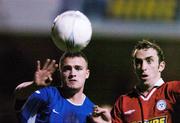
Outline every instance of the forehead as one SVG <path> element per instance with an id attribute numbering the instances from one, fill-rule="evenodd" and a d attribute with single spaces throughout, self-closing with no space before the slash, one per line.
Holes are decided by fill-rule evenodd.
<path id="1" fill-rule="evenodd" d="M 151 48 L 148 48 L 144 49 L 140 49 L 135 51 L 135 58 L 141 58 L 154 57 L 158 57 L 157 51 L 155 49 Z"/>
<path id="2" fill-rule="evenodd" d="M 82 57 L 66 57 L 64 60 L 62 65 L 65 66 L 66 65 L 70 65 L 75 66 L 73 65 L 83 66 L 87 66 L 87 64 L 84 58 Z"/>

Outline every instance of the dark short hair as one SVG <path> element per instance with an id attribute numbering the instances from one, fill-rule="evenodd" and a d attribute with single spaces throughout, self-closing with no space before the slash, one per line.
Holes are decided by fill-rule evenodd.
<path id="1" fill-rule="evenodd" d="M 154 42 L 153 42 L 143 39 L 143 40 L 138 42 L 134 47 L 133 51 L 132 52 L 132 57 L 134 61 L 136 51 L 141 49 L 145 49 L 152 48 L 156 50 L 157 52 L 157 54 L 159 58 L 159 63 L 162 61 L 166 60 L 165 59 L 163 51 L 160 47 L 159 45 L 158 45 Z"/>
<path id="2" fill-rule="evenodd" d="M 68 52 L 64 52 L 59 61 L 59 68 L 61 69 L 62 66 L 65 58 L 69 57 L 72 58 L 76 57 L 80 57 L 84 58 L 85 62 L 86 60 L 87 66 L 88 68 L 88 60 L 86 56 L 83 52 L 80 51 L 76 52 L 72 52 L 66 51 Z"/>

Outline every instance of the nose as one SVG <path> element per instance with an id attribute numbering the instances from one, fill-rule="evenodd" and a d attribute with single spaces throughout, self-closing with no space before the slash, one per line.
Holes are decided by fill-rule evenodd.
<path id="1" fill-rule="evenodd" d="M 76 73 L 75 69 L 72 68 L 71 70 L 68 78 L 72 78 L 76 76 L 75 71 Z"/>
<path id="2" fill-rule="evenodd" d="M 141 65 L 141 69 L 144 71 L 147 70 L 147 62 L 143 61 Z"/>

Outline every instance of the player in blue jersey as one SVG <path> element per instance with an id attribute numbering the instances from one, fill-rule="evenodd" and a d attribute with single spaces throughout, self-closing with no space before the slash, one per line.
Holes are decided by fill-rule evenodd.
<path id="1" fill-rule="evenodd" d="M 92 112 L 94 104 L 88 99 L 83 92 L 86 79 L 89 77 L 90 72 L 88 68 L 88 61 L 85 55 L 81 52 L 74 53 L 66 52 L 62 55 L 59 64 L 59 68 L 62 82 L 60 87 L 56 87 L 50 86 L 52 79 L 52 75 L 58 66 L 55 60 L 46 59 L 48 60 L 46 62 L 42 67 L 40 61 L 37 61 L 37 69 L 34 76 L 34 81 L 29 82 L 25 82 L 17 86 L 15 90 L 15 97 L 16 101 L 15 105 L 17 108 L 21 101 L 27 99 L 23 105 L 20 110 L 20 119 L 22 123 L 86 123 L 89 115 Z"/>

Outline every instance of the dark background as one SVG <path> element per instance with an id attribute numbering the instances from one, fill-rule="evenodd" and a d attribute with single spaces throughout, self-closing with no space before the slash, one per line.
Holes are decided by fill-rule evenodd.
<path id="1" fill-rule="evenodd" d="M 133 46 L 138 40 L 142 40 L 142 38 L 105 38 L 101 37 L 93 36 L 91 41 L 89 45 L 83 51 L 87 56 L 89 60 L 89 67 L 91 71 L 90 77 L 87 81 L 85 87 L 85 92 L 90 98 L 93 101 L 97 104 L 104 105 L 112 105 L 117 97 L 121 94 L 124 94 L 132 88 L 136 82 L 136 78 L 133 72 L 130 56 Z M 63 52 L 56 48 L 56 47 L 52 41 L 50 35 L 35 35 L 27 34 L 23 35 L 13 34 L 1 34 L 0 37 L 0 74 L 1 78 L 0 85 L 0 123 L 17 123 L 15 113 L 13 109 L 13 100 L 12 102 L 13 91 L 16 86 L 22 82 L 32 80 L 36 65 L 36 60 L 41 60 L 42 62 L 46 60 L 46 58 L 56 59 L 58 61 Z M 159 39 L 155 38 L 156 42 L 161 46 L 165 53 L 166 61 L 167 65 L 163 73 L 163 78 L 165 81 L 174 80 L 180 80 L 180 44 L 179 39 Z M 54 75 L 54 85 L 56 86 L 60 82 L 59 73 L 56 71 Z"/>

